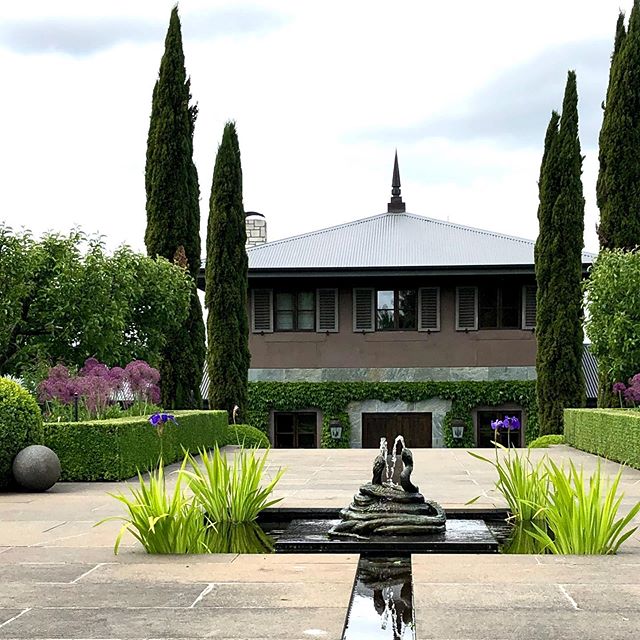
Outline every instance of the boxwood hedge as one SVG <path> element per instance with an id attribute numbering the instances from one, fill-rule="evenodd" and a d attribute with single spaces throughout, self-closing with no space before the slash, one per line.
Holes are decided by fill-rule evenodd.
<path id="1" fill-rule="evenodd" d="M 200 447 L 211 447 L 216 443 L 223 445 L 227 438 L 227 415 L 225 411 L 195 411 L 176 411 L 177 425 L 167 421 L 160 437 L 146 416 L 79 422 L 57 422 L 44 424 L 44 443 L 57 453 L 62 467 L 62 480 L 71 481 L 121 480 L 134 476 L 139 468 L 142 472 L 156 463 L 161 453 L 166 464 L 182 459 L 183 449 L 194 450 Z"/>
<path id="2" fill-rule="evenodd" d="M 43 437 L 43 426 L 41 413 L 37 404 L 31 395 L 15 381 L 5 378 L 0 378 L 0 489 L 9 487 L 13 485 L 12 465 L 14 457 L 24 448 L 33 444 L 41 444 Z"/>
<path id="3" fill-rule="evenodd" d="M 566 443 L 576 448 L 619 462 L 627 464 L 640 469 L 640 411 L 633 409 L 565 409 L 564 414 L 564 425 Z"/>

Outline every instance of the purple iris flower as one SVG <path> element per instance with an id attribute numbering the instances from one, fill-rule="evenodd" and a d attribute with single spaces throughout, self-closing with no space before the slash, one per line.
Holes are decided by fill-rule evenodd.
<path id="1" fill-rule="evenodd" d="M 164 425 L 166 422 L 170 421 L 177 425 L 177 421 L 174 415 L 165 413 L 156 413 L 149 418 L 149 422 L 155 427 L 160 425 Z"/>

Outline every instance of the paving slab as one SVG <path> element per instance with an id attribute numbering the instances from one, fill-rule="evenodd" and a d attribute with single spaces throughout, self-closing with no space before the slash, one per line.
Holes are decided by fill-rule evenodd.
<path id="1" fill-rule="evenodd" d="M 69 584 L 57 584 L 33 582 L 26 583 L 0 582 L 0 601 L 4 606 L 22 609 L 29 608 L 38 608 L 44 605 L 48 608 L 68 608 L 89 607 L 93 608 L 130 607 L 190 607 L 207 587 L 206 583 L 188 583 L 160 582 L 149 584 L 142 584 L 138 582 L 112 582 L 107 590 L 103 584 L 80 582 Z"/>
<path id="2" fill-rule="evenodd" d="M 170 576 L 171 582 L 303 582 L 321 584 L 327 582 L 346 581 L 352 583 L 357 562 L 345 562 L 340 564 L 304 562 L 288 563 L 282 562 L 283 555 L 273 555 L 266 560 L 256 557 L 255 562 L 237 563 L 202 563 L 186 564 L 178 560 L 169 566 L 163 564 L 157 565 L 146 563 L 142 565 L 133 563 L 121 564 L 104 564 L 83 579 L 87 582 L 98 582 L 107 584 L 129 580 L 134 580 L 146 583 L 166 580 Z"/>
<path id="3" fill-rule="evenodd" d="M 201 600 L 197 603 L 196 607 L 239 608 L 328 608 L 338 608 L 346 612 L 349 602 L 353 584 L 353 580 L 337 583 L 326 582 L 320 590 L 317 583 L 299 582 L 274 582 L 270 583 L 256 582 L 214 583 Z"/>
<path id="4" fill-rule="evenodd" d="M 113 556 L 113 543 L 120 524 L 114 521 L 96 528 L 92 524 L 105 517 L 123 513 L 121 505 L 106 492 L 129 491 L 126 483 L 59 483 L 46 494 L 0 494 L 0 632 L 0 638 L 253 638 L 340 638 L 359 556 L 338 554 L 149 556 L 131 536 L 125 536 L 119 556 Z M 484 638 L 612 640 L 637 637 L 640 626 L 640 534 L 638 530 L 617 556 L 412 555 L 418 639 Z M 284 466 L 288 469 L 276 492 L 282 507 L 346 507 L 361 483 L 369 479 L 374 450 L 270 450 L 267 476 Z M 414 450 L 414 479 L 425 495 L 448 507 L 460 507 L 474 496 L 482 496 L 474 507 L 505 505 L 495 488 L 495 469 L 460 449 Z M 532 461 L 549 454 L 558 464 L 571 459 L 584 466 L 587 475 L 597 468 L 598 457 L 565 447 L 531 451 Z M 624 469 L 621 486 L 627 494 L 621 505 L 624 512 L 640 499 L 640 471 Z M 603 462 L 603 473 L 613 475 L 621 468 L 613 462 Z M 175 483 L 174 464 L 168 471 L 169 488 Z M 491 450 L 475 450 L 491 457 Z"/>
<path id="5" fill-rule="evenodd" d="M 423 608 L 417 610 L 416 635 L 421 640 L 605 640 L 629 640 L 637 637 L 640 626 L 640 612 L 606 613 L 586 611 L 569 611 L 554 609 L 545 612 L 538 609 L 525 610 L 519 609 L 510 609 L 507 600 L 504 607 L 489 611 L 481 609 L 465 609 L 452 611 L 449 607 L 428 610 Z"/>
<path id="6" fill-rule="evenodd" d="M 73 638 L 94 639 L 117 638 L 184 637 L 186 631 L 193 638 L 206 638 L 249 639 L 266 637 L 284 639 L 317 637 L 339 640 L 344 622 L 344 611 L 340 608 L 267 608 L 227 609 L 205 608 L 184 609 L 180 608 L 103 608 L 43 609 L 31 610 L 0 628 L 0 638 L 42 639 L 47 638 Z M 316 634 L 309 635 L 308 630 L 316 630 Z"/>

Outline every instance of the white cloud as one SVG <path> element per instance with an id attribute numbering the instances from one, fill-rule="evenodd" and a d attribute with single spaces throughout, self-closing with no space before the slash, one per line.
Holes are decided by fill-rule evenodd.
<path id="1" fill-rule="evenodd" d="M 225 119 L 236 119 L 242 148 L 246 208 L 266 214 L 272 239 L 378 213 L 387 208 L 395 140 L 373 141 L 357 138 L 362 130 L 403 127 L 424 121 L 472 97 L 513 68 L 565 43 L 612 38 L 619 2 L 546 1 L 524 5 L 505 1 L 445 3 L 425 2 L 253 2 L 256 15 L 283 16 L 270 28 L 208 35 L 196 16 L 237 7 L 237 3 L 184 0 L 180 3 L 187 68 L 200 112 L 195 135 L 195 158 L 200 178 L 204 231 L 214 158 Z M 157 40 L 127 39 L 90 55 L 20 54 L 0 43 L 5 98 L 0 106 L 1 174 L 0 219 L 41 232 L 45 229 L 67 230 L 74 223 L 107 236 L 110 247 L 124 241 L 142 250 L 145 223 L 144 162 L 151 94 L 163 49 L 163 38 L 173 1 L 23 2 L 0 4 L 0 23 L 9 21 L 88 20 L 103 17 L 114 21 L 132 18 L 164 25 Z M 535 238 L 539 153 L 534 149 L 500 149 L 492 140 L 454 141 L 431 139 L 398 141 L 404 199 L 412 212 Z M 594 193 L 598 161 L 588 154 L 583 175 L 588 205 L 587 248 L 596 249 Z M 531 137 L 542 140 L 545 132 L 534 122 Z"/>

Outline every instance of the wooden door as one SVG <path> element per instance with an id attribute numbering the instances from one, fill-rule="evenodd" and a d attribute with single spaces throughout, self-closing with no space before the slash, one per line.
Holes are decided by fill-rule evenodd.
<path id="1" fill-rule="evenodd" d="M 403 435 L 407 448 L 430 448 L 432 444 L 432 413 L 420 413 L 408 412 L 406 413 L 362 413 L 362 448 L 379 448 L 381 437 L 386 437 L 389 449 L 390 449 L 397 435 Z"/>

